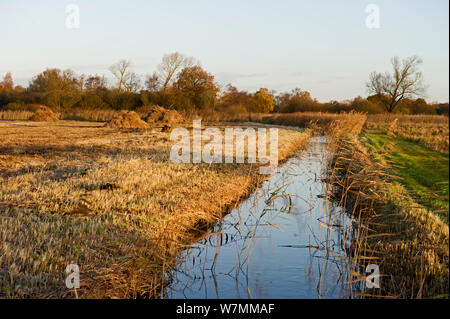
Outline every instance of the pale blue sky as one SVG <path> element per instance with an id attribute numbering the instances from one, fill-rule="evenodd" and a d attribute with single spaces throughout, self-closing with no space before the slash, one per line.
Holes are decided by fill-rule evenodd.
<path id="1" fill-rule="evenodd" d="M 176 51 L 199 59 L 206 70 L 214 74 L 221 84 L 231 82 L 239 88 L 253 91 L 261 87 L 283 91 L 298 87 L 308 91 L 321 101 L 349 99 L 359 95 L 366 96 L 365 83 L 370 72 L 390 70 L 390 58 L 395 55 L 404 57 L 416 54 L 422 57 L 425 82 L 429 85 L 427 101 L 449 101 L 449 0 L 403 0 L 389 1 L 335 0 L 309 1 L 291 0 L 267 1 L 263 0 L 217 1 L 213 0 L 117 1 L 42 1 L 0 0 L 0 77 L 10 70 L 17 82 L 27 85 L 29 79 L 47 67 L 70 68 L 79 73 L 99 73 L 110 77 L 108 66 L 124 58 L 132 60 L 134 71 L 141 75 L 154 72 L 164 54 Z M 65 7 L 72 2 L 80 7 L 80 29 L 67 29 L 65 23 L 67 15 Z M 368 29 L 365 24 L 367 14 L 364 9 L 372 2 L 380 7 L 380 29 Z"/>

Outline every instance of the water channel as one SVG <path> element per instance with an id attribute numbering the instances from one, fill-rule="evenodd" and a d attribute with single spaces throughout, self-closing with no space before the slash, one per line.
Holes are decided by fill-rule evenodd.
<path id="1" fill-rule="evenodd" d="M 309 147 L 294 156 L 237 208 L 221 220 L 200 240 L 182 253 L 182 261 L 175 270 L 170 272 L 169 277 L 171 283 L 166 293 L 167 298 L 335 298 L 348 298 L 350 294 L 350 286 L 348 282 L 348 272 L 351 262 L 346 251 L 350 241 L 352 232 L 350 216 L 340 207 L 326 196 L 330 186 L 325 182 L 329 159 L 325 137 L 317 137 L 312 139 Z"/>

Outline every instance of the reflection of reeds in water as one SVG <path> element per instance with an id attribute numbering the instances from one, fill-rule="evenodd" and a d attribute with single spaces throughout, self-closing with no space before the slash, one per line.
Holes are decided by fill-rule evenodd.
<path id="1" fill-rule="evenodd" d="M 322 198 L 316 198 L 312 191 L 313 187 L 324 188 L 323 176 L 326 172 L 328 158 L 324 152 L 326 147 L 322 146 L 312 147 L 310 151 L 303 155 L 302 162 L 309 161 L 322 167 L 321 172 L 312 172 L 308 166 L 300 173 L 295 162 L 286 164 L 279 176 L 266 181 L 266 186 L 249 199 L 251 206 L 248 213 L 244 213 L 239 209 L 225 220 L 220 222 L 215 229 L 205 236 L 199 246 L 194 246 L 186 257 L 182 269 L 178 268 L 172 278 L 176 284 L 178 274 L 182 275 L 180 280 L 184 285 L 177 284 L 178 291 L 181 295 L 198 281 L 205 282 L 207 275 L 211 276 L 215 287 L 217 298 L 220 291 L 216 277 L 216 268 L 221 248 L 228 245 L 235 245 L 236 264 L 229 269 L 226 275 L 235 282 L 236 294 L 243 290 L 247 293 L 248 298 L 254 297 L 249 285 L 250 261 L 253 253 L 259 242 L 270 229 L 283 232 L 283 226 L 276 223 L 291 214 L 309 218 L 308 231 L 313 240 L 304 245 L 283 245 L 278 249 L 309 249 L 309 257 L 304 260 L 305 266 L 310 265 L 307 276 L 309 281 L 314 284 L 318 297 L 336 296 L 348 297 L 345 276 L 349 261 L 345 248 L 348 244 L 347 236 L 352 236 L 351 223 L 347 221 L 342 209 L 329 202 L 328 197 Z M 293 179 L 305 180 L 305 183 L 311 183 L 308 194 L 298 194 L 289 189 Z M 300 195 L 306 206 L 304 212 L 297 211 L 293 199 L 299 199 Z M 200 267 L 200 278 L 191 277 L 192 269 L 196 266 Z M 214 248 L 212 262 L 207 262 L 209 250 L 201 246 Z M 267 258 L 271 258 L 269 251 Z M 310 297 L 315 297 L 313 292 Z"/>
<path id="2" fill-rule="evenodd" d="M 172 274 L 171 279 L 176 281 L 177 272 L 190 278 L 191 282 L 187 281 L 184 288 L 185 289 L 189 287 L 190 283 L 200 280 L 204 281 L 207 276 L 204 272 L 208 271 L 213 280 L 215 287 L 217 297 L 219 294 L 215 271 L 221 247 L 228 245 L 236 244 L 236 256 L 237 260 L 236 264 L 229 269 L 226 275 L 235 282 L 237 294 L 239 294 L 239 287 L 246 291 L 248 299 L 253 297 L 249 286 L 249 264 L 252 253 L 259 240 L 263 237 L 266 230 L 270 227 L 280 230 L 280 228 L 265 217 L 271 213 L 271 220 L 280 214 L 290 213 L 290 195 L 285 193 L 286 184 L 279 186 L 273 190 L 262 190 L 249 199 L 251 203 L 251 208 L 249 213 L 244 215 L 239 207 L 235 214 L 230 215 L 231 221 L 219 221 L 214 230 L 206 234 L 199 243 L 200 246 L 206 246 L 215 248 L 213 262 L 207 265 L 207 256 L 202 256 L 202 248 L 197 246 L 192 247 L 189 255 L 184 256 L 186 261 L 189 257 L 191 262 L 187 265 L 187 269 L 179 268 Z M 198 278 L 190 276 L 190 270 L 198 265 L 203 278 Z M 275 209 L 275 200 L 286 199 L 284 205 L 279 208 Z M 260 203 L 264 203 L 264 207 L 259 207 Z M 234 230 L 233 234 L 229 233 L 230 230 Z M 194 253 L 198 250 L 197 254 Z"/>
<path id="3" fill-rule="evenodd" d="M 317 219 L 318 228 L 315 232 L 309 225 L 311 238 L 308 246 L 310 257 L 309 274 L 314 283 L 318 299 L 332 297 L 347 298 L 351 297 L 356 288 L 348 279 L 352 265 L 352 261 L 348 253 L 348 246 L 355 236 L 352 217 L 346 214 L 345 210 L 336 203 L 332 201 L 329 192 L 329 186 L 325 184 L 325 193 L 320 197 L 324 198 L 323 205 L 320 209 L 320 215 Z M 327 176 L 329 165 L 329 157 L 328 152 L 324 152 L 321 161 L 322 171 L 321 176 Z"/>
<path id="4" fill-rule="evenodd" d="M 420 298 L 424 296 L 437 296 L 448 292 L 448 226 L 443 224 L 438 218 L 428 211 L 409 200 L 407 194 L 402 194 L 387 182 L 386 170 L 371 162 L 357 141 L 349 142 L 340 148 L 336 161 L 336 166 L 342 169 L 334 179 L 339 186 L 338 197 L 348 207 L 353 207 L 352 213 L 358 221 L 360 231 L 350 250 L 354 263 L 363 269 L 370 263 L 380 265 L 380 289 L 363 290 L 358 295 L 371 298 Z M 353 279 L 363 284 L 366 278 L 360 274 Z"/>
<path id="5" fill-rule="evenodd" d="M 386 183 L 385 176 L 380 167 L 368 164 L 364 157 L 368 155 L 356 152 L 349 143 L 353 139 L 349 137 L 333 139 L 330 145 L 330 154 L 334 154 L 331 162 L 329 176 L 332 187 L 331 192 L 335 199 L 346 211 L 352 217 L 353 229 L 351 240 L 346 239 L 346 243 L 345 248 L 352 262 L 348 264 L 349 268 L 346 271 L 351 297 L 359 298 L 362 297 L 380 297 L 380 289 L 366 289 L 366 278 L 365 268 L 368 264 L 373 263 L 378 264 L 380 259 L 371 254 L 367 255 L 367 239 L 374 235 L 370 219 L 376 214 L 377 206 L 381 198 L 379 191 L 380 187 Z M 389 234 L 379 234 L 380 236 Z"/>
<path id="6" fill-rule="evenodd" d="M 352 176 L 352 182 L 349 183 L 348 174 L 354 173 L 350 170 L 344 172 L 339 164 L 342 160 L 346 161 L 352 157 L 352 153 L 340 153 L 341 147 L 348 138 L 361 132 L 366 120 L 364 115 L 354 117 L 350 116 L 339 122 L 337 121 L 332 123 L 329 128 L 328 151 L 329 156 L 327 177 L 329 184 L 328 194 L 338 206 L 342 208 L 341 216 L 341 247 L 346 256 L 339 256 L 346 259 L 345 268 L 341 270 L 342 285 L 346 286 L 348 298 L 358 298 L 364 295 L 366 277 L 364 263 L 360 260 L 364 258 L 360 252 L 361 247 L 365 240 L 369 229 L 365 223 L 363 223 L 362 216 L 366 216 L 372 213 L 375 208 L 375 200 L 379 198 L 377 194 L 367 185 L 367 180 L 362 180 L 362 178 L 371 178 L 371 175 L 367 176 Z M 347 228 L 342 226 L 348 224 Z M 377 182 L 374 178 L 373 182 Z"/>
<path id="7" fill-rule="evenodd" d="M 348 270 L 350 282 L 359 285 L 360 290 L 353 293 L 354 297 L 375 298 L 414 298 L 448 296 L 448 227 L 435 215 L 414 202 L 408 194 L 389 182 L 393 177 L 386 174 L 389 163 L 384 162 L 374 163 L 365 148 L 354 135 L 334 134 L 330 140 L 330 153 L 333 157 L 328 175 L 333 188 L 332 193 L 338 203 L 353 217 L 356 231 L 347 249 L 352 261 Z M 365 269 L 368 264 L 377 264 L 380 269 L 380 288 L 366 289 Z"/>
<path id="8" fill-rule="evenodd" d="M 389 183 L 384 164 L 375 164 L 356 137 L 364 125 L 366 119 L 364 115 L 353 114 L 344 116 L 323 130 L 328 132 L 328 144 L 327 155 L 321 159 L 326 171 L 325 177 L 329 185 L 323 197 L 327 199 L 319 217 L 314 214 L 316 203 L 312 195 L 305 201 L 307 206 L 305 215 L 309 217 L 308 225 L 310 238 L 306 245 L 285 245 L 287 249 L 308 249 L 309 255 L 307 274 L 314 285 L 317 297 L 376 298 L 385 297 L 408 298 L 420 298 L 426 296 L 448 296 L 448 226 L 443 224 L 436 216 L 410 201 Z M 225 244 L 231 240 L 236 244 L 238 259 L 234 274 L 231 278 L 235 280 L 237 289 L 240 284 L 247 289 L 247 296 L 252 297 L 248 280 L 249 270 L 248 265 L 256 244 L 264 230 L 275 228 L 283 228 L 267 219 L 273 213 L 270 209 L 276 208 L 275 201 L 284 200 L 287 205 L 279 211 L 298 213 L 291 201 L 296 198 L 296 193 L 290 193 L 285 188 L 278 194 L 265 193 L 265 197 L 273 199 L 264 202 L 264 208 L 255 211 L 265 215 L 260 218 L 254 229 L 249 229 L 248 219 L 249 215 L 238 214 L 235 220 L 228 225 L 222 224 L 217 231 L 223 246 L 223 234 L 235 227 L 237 236 L 228 239 L 225 234 Z M 367 264 L 377 264 L 380 268 L 380 289 L 366 289 L 366 268 Z M 221 245 L 217 245 L 213 264 L 215 269 Z M 214 276 L 217 297 L 220 293 L 217 282 Z M 253 197 L 254 204 L 257 205 L 263 202 Z M 242 274 L 245 280 L 239 279 Z M 283 185 L 288 183 L 286 178 Z"/>
<path id="9" fill-rule="evenodd" d="M 323 216 L 318 219 L 319 230 L 309 245 L 309 249 L 311 257 L 311 276 L 314 280 L 318 298 L 326 298 L 329 294 L 330 290 L 339 287 L 341 298 L 353 298 L 358 296 L 363 288 L 362 283 L 365 279 L 357 259 L 354 258 L 358 256 L 357 251 L 366 230 L 361 224 L 360 215 L 354 211 L 361 208 L 356 200 L 352 205 L 347 205 L 347 195 L 345 191 L 341 193 L 341 198 L 335 198 L 335 188 L 340 186 L 336 177 L 342 174 L 335 164 L 336 148 L 337 141 L 345 140 L 347 136 L 357 134 L 361 131 L 366 120 L 366 116 L 361 114 L 347 114 L 332 122 L 326 128 L 322 127 L 318 131 L 326 131 L 328 138 L 326 157 L 322 159 L 326 172 L 323 174 L 328 182 L 325 197 L 332 201 L 326 201 L 326 205 L 323 209 Z M 313 267 L 313 258 L 320 259 L 320 263 Z M 315 274 L 313 268 L 317 268 Z"/>

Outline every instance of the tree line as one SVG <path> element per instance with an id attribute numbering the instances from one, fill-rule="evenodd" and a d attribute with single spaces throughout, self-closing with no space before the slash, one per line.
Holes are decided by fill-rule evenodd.
<path id="1" fill-rule="evenodd" d="M 132 69 L 131 60 L 122 60 L 110 66 L 109 71 L 114 79 L 114 83 L 110 85 L 105 77 L 97 74 L 91 75 L 78 75 L 70 69 L 64 70 L 49 68 L 32 78 L 27 88 L 14 84 L 12 76 L 9 71 L 0 82 L 0 109 L 19 110 L 30 104 L 44 104 L 56 110 L 65 110 L 73 108 L 86 109 L 125 109 L 132 110 L 145 105 L 156 104 L 169 109 L 184 110 L 209 110 L 234 114 L 256 112 L 261 113 L 278 112 L 282 113 L 301 112 L 327 112 L 336 113 L 352 111 L 371 113 L 448 114 L 448 103 L 427 103 L 423 97 L 427 88 L 422 84 L 422 74 L 417 68 L 422 62 L 418 56 L 409 57 L 401 61 L 396 57 L 392 59 L 393 73 L 371 73 L 367 83 L 368 97 L 359 97 L 346 101 L 333 101 L 322 103 L 313 98 L 308 91 L 297 88 L 289 92 L 278 93 L 263 87 L 255 92 L 241 91 L 231 84 L 221 87 L 215 80 L 214 76 L 205 70 L 195 58 L 186 56 L 177 52 L 164 56 L 156 71 L 146 76 L 144 82 Z"/>

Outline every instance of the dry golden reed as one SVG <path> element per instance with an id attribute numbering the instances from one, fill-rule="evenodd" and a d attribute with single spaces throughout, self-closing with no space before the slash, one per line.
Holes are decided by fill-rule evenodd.
<path id="1" fill-rule="evenodd" d="M 263 179 L 256 164 L 176 164 L 168 161 L 172 142 L 168 133 L 145 130 L 119 131 L 94 122 L 61 121 L 56 123 L 0 122 L 0 269 L 8 269 L 8 272 L 0 272 L 0 296 L 8 298 L 75 298 L 74 292 L 65 287 L 65 267 L 72 263 L 79 264 L 81 272 L 81 287 L 76 294 L 81 298 L 131 298 L 156 297 L 164 292 L 166 271 L 177 263 L 177 254 L 210 225 L 214 223 L 253 191 Z M 296 130 L 279 129 L 280 162 L 308 143 L 309 133 Z"/>
<path id="2" fill-rule="evenodd" d="M 39 107 L 30 118 L 30 121 L 39 122 L 55 122 L 59 120 L 58 116 L 49 108 L 45 106 L 41 105 L 43 106 L 39 106 Z"/>
<path id="3" fill-rule="evenodd" d="M 417 142 L 429 148 L 440 152 L 447 153 L 449 152 L 449 117 L 442 115 L 398 115 L 378 114 L 376 115 L 368 115 L 368 119 L 366 127 L 369 130 L 375 130 L 382 131 Z M 390 129 L 390 125 L 395 121 L 396 125 Z"/>
<path id="4" fill-rule="evenodd" d="M 141 119 L 137 113 L 133 111 L 123 111 L 115 117 L 104 126 L 111 128 L 128 129 L 148 129 L 149 125 Z"/>
<path id="5" fill-rule="evenodd" d="M 350 250 L 354 263 L 363 270 L 368 263 L 379 264 L 381 276 L 381 288 L 364 290 L 357 294 L 361 297 L 378 298 L 424 298 L 448 296 L 449 272 L 449 238 L 448 225 L 442 222 L 438 216 L 416 203 L 402 186 L 390 184 L 390 178 L 386 173 L 388 163 L 374 163 L 369 154 L 356 135 L 334 139 L 332 145 L 334 157 L 329 180 L 334 186 L 336 200 L 358 221 L 358 231 Z"/>

